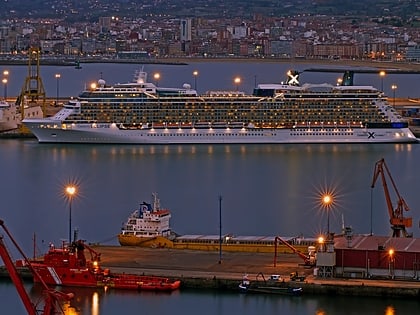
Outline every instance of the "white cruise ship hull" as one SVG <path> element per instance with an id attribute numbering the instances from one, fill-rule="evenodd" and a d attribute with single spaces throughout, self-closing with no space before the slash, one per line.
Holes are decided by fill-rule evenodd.
<path id="1" fill-rule="evenodd" d="M 104 124 L 96 125 L 84 124 L 62 125 L 60 121 L 56 121 L 45 119 L 28 119 L 23 122 L 37 138 L 40 143 L 95 143 L 118 144 L 259 144 L 288 143 L 414 143 L 418 141 L 409 128 L 304 128 L 293 129 L 245 128 L 232 129 L 190 128 L 128 129 L 118 128 L 116 124 Z"/>

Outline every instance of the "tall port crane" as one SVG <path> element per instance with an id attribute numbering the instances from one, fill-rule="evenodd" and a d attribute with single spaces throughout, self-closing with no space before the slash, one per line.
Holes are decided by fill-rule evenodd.
<path id="1" fill-rule="evenodd" d="M 381 177 L 383 187 L 390 220 L 391 227 L 393 231 L 393 237 L 411 237 L 413 234 L 408 233 L 406 229 L 412 227 L 412 217 L 404 217 L 404 211 L 409 211 L 409 208 L 407 204 L 400 194 L 397 188 L 384 159 L 381 159 L 375 163 L 374 173 L 371 188 L 373 189 L 378 178 Z M 387 175 L 392 184 L 394 190 L 397 197 L 397 204 L 394 210 L 393 206 L 385 175 Z"/>
<path id="2" fill-rule="evenodd" d="M 64 313 L 59 303 L 61 301 L 69 300 L 74 297 L 72 293 L 67 294 L 62 292 L 50 289 L 43 281 L 32 267 L 30 262 L 18 245 L 5 225 L 3 220 L 0 219 L 0 224 L 16 248 L 24 259 L 27 265 L 33 274 L 38 277 L 40 282 L 43 287 L 44 294 L 43 309 L 41 313 L 37 310 L 37 306 L 31 300 L 24 287 L 23 282 L 11 257 L 4 242 L 4 237 L 0 234 L 0 255 L 6 267 L 28 314 L 29 315 L 43 315 L 64 314 Z"/>

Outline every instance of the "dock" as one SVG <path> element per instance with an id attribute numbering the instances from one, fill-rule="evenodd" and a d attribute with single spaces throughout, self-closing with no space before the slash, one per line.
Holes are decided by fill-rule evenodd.
<path id="1" fill-rule="evenodd" d="M 181 289 L 210 290 L 240 292 L 238 287 L 245 274 L 253 284 L 264 286 L 268 284 L 272 287 L 279 287 L 302 288 L 304 294 L 318 294 L 405 298 L 418 298 L 420 294 L 420 280 L 381 279 L 351 278 L 321 278 L 314 275 L 314 268 L 308 268 L 297 255 L 285 253 L 278 254 L 275 262 L 273 253 L 224 252 L 210 251 L 181 250 L 164 248 L 149 248 L 95 245 L 94 249 L 101 254 L 101 264 L 103 269 L 107 268 L 112 272 L 160 276 L 181 280 Z M 297 272 L 305 280 L 301 281 L 292 281 L 289 276 L 293 272 Z M 32 279 L 28 270 L 20 269 L 23 278 Z M 269 279 L 271 275 L 279 275 L 281 280 L 276 283 Z M 0 275 L 4 277 L 8 275 L 6 269 L 0 266 Z"/>
<path id="2" fill-rule="evenodd" d="M 158 249 L 134 247 L 106 246 L 94 246 L 95 250 L 101 253 L 102 266 L 116 272 L 141 273 L 180 279 L 182 288 L 225 290 L 238 291 L 238 286 L 244 275 L 247 275 L 251 282 L 258 283 L 263 286 L 273 274 L 280 275 L 283 280 L 277 286 L 302 287 L 304 294 L 316 294 L 393 297 L 416 298 L 420 297 L 420 280 L 407 281 L 386 279 L 327 278 L 321 278 L 314 276 L 314 269 L 303 265 L 303 261 L 296 254 L 279 254 L 274 264 L 275 256 L 271 253 L 222 252 L 222 256 L 218 251 L 202 251 L 167 249 Z M 305 277 L 305 281 L 291 281 L 289 277 L 293 271 Z"/>

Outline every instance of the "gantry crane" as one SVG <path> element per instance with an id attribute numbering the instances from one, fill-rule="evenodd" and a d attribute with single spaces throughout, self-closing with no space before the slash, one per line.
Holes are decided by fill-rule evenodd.
<path id="1" fill-rule="evenodd" d="M 381 177 L 383 187 L 387 206 L 390 219 L 391 228 L 393 231 L 393 237 L 411 237 L 412 235 L 407 232 L 406 228 L 412 227 L 412 217 L 404 217 L 404 211 L 409 211 L 409 207 L 405 201 L 399 193 L 394 181 L 386 164 L 384 158 L 375 163 L 374 173 L 371 188 L 373 189 L 378 178 Z M 388 175 L 394 189 L 395 193 L 398 198 L 396 208 L 394 209 L 391 199 L 385 175 Z"/>
<path id="2" fill-rule="evenodd" d="M 16 248 L 23 257 L 27 265 L 33 274 L 38 277 L 44 290 L 44 304 L 42 313 L 39 313 L 36 305 L 32 303 L 30 298 L 24 287 L 22 279 L 20 277 L 16 267 L 11 258 L 3 239 L 3 235 L 0 235 L 0 255 L 5 265 L 23 303 L 28 315 L 35 315 L 39 314 L 46 315 L 50 315 L 64 313 L 58 302 L 61 301 L 69 300 L 74 297 L 72 293 L 67 294 L 62 292 L 50 289 L 32 267 L 30 262 L 18 245 L 4 224 L 4 220 L 0 220 L 0 224 Z"/>
<path id="3" fill-rule="evenodd" d="M 28 74 L 26 78 L 25 77 L 25 82 L 17 99 L 16 104 L 20 109 L 21 120 L 23 120 L 27 117 L 26 112 L 30 112 L 29 107 L 41 106 L 42 114 L 44 117 L 46 113 L 46 95 L 43 83 L 40 74 L 40 49 L 31 47 L 28 52 Z M 23 125 L 20 126 L 23 128 Z"/>

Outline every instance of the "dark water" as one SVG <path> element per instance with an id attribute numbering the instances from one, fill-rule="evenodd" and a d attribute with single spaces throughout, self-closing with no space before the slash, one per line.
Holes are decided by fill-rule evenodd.
<path id="1" fill-rule="evenodd" d="M 129 292 L 82 289 L 66 290 L 66 292 L 74 292 L 75 298 L 70 304 L 65 306 L 65 315 L 109 315 L 134 313 L 135 314 L 145 314 L 222 315 L 241 314 L 245 315 L 266 314 L 322 315 L 334 315 L 338 314 L 355 315 L 382 315 L 417 314 L 420 305 L 418 300 L 409 300 L 386 298 L 345 297 L 337 296 L 304 296 L 296 297 L 273 295 L 247 295 L 236 293 L 209 291 L 193 291 L 189 290 L 164 294 L 149 292 Z M 2 281 L 0 285 L 0 302 L 2 306 L 2 314 L 11 314 L 15 315 L 26 314 L 21 302 L 16 298 L 10 298 L 16 294 L 13 285 L 9 282 Z M 33 301 L 38 301 L 40 294 L 40 289 L 27 284 L 27 290 L 30 294 Z"/>
<path id="2" fill-rule="evenodd" d="M 196 85 L 199 94 L 211 90 L 234 90 L 238 87 L 234 83 L 235 77 L 241 77 L 241 82 L 238 89 L 250 94 L 257 83 L 279 83 L 286 79 L 286 72 L 291 69 L 301 71 L 312 68 L 328 68 L 348 69 L 348 67 L 335 65 L 325 66 L 306 64 L 263 62 L 192 62 L 187 65 L 144 65 L 144 69 L 149 75 L 149 81 L 154 82 L 161 86 L 180 87 L 185 83 L 189 83 L 193 89 Z M 101 78 L 109 84 L 130 82 L 133 78 L 134 71 L 141 68 L 142 64 L 82 64 L 82 69 L 78 70 L 71 66 L 41 66 L 40 73 L 47 97 L 55 98 L 57 93 L 57 83 L 59 90 L 59 96 L 64 97 L 77 96 L 85 87 Z M 395 97 L 420 97 L 419 74 L 388 74 L 382 79 L 376 74 L 355 74 L 355 84 L 362 85 L 372 85 L 379 89 L 383 88 L 386 94 L 393 98 L 393 91 L 390 85 L 397 85 L 395 92 Z M 9 70 L 9 82 L 7 88 L 7 94 L 12 97 L 19 94 L 24 84 L 28 71 L 27 66 L 1 66 L 0 71 Z M 342 77 L 342 73 L 332 73 L 302 72 L 300 79 L 300 83 L 329 83 L 334 84 Z M 156 82 L 153 78 L 153 73 L 160 73 L 160 79 Z M 194 79 L 193 72 L 198 70 L 198 76 Z M 55 77 L 58 72 L 61 76 L 58 82 Z"/>
<path id="3" fill-rule="evenodd" d="M 370 233 L 371 226 L 375 234 L 386 235 L 390 233 L 388 214 L 386 208 L 381 183 L 377 183 L 375 189 L 370 189 L 375 162 L 383 157 L 389 167 L 400 192 L 411 208 L 414 235 L 419 236 L 419 198 L 417 185 L 419 170 L 419 145 L 345 145 L 219 145 L 165 146 L 51 145 L 40 145 L 34 140 L 0 140 L 0 171 L 3 181 L 0 196 L 2 203 L 0 215 L 27 255 L 32 256 L 32 237 L 36 234 L 36 249 L 45 253 L 49 242 L 57 243 L 68 238 L 69 206 L 63 194 L 64 185 L 70 181 L 77 181 L 79 192 L 72 204 L 73 227 L 78 228 L 80 237 L 89 241 L 116 244 L 116 235 L 127 216 L 143 200 L 148 201 L 152 192 L 158 192 L 163 206 L 170 208 L 173 215 L 172 228 L 180 234 L 219 234 L 219 195 L 223 196 L 222 205 L 223 232 L 239 235 L 279 235 L 286 236 L 302 234 L 311 237 L 326 230 L 327 214 L 319 205 L 319 196 L 322 191 L 334 191 L 337 200 L 330 213 L 330 231 L 340 232 L 343 217 L 347 226 L 351 225 L 356 233 Z M 80 305 L 83 314 L 114 314 L 123 308 L 129 312 L 144 310 L 149 315 L 154 308 L 160 314 L 175 309 L 177 314 L 195 314 L 198 310 L 204 314 L 226 314 L 231 313 L 258 314 L 340 314 L 345 304 L 347 314 L 408 314 L 419 309 L 416 301 L 389 301 L 381 299 L 356 299 L 345 297 L 334 298 L 309 296 L 295 299 L 289 297 L 253 296 L 189 291 L 168 295 L 140 294 L 116 292 L 100 295 L 98 310 L 93 311 L 92 301 L 97 299 L 84 291 Z M 20 304 L 16 294 L 10 285 L 0 283 L 0 297 L 7 300 L 7 305 Z"/>
<path id="4" fill-rule="evenodd" d="M 413 227 L 409 231 L 419 238 L 420 232 L 418 224 L 420 218 L 418 186 L 420 146 L 411 144 L 313 145 L 187 145 L 183 146 L 77 145 L 40 145 L 34 140 L 4 140 L 0 141 L 0 171 L 2 182 L 0 193 L 0 216 L 28 256 L 32 256 L 34 234 L 38 253 L 46 251 L 49 242 L 57 243 L 68 238 L 69 205 L 62 191 L 68 182 L 77 182 L 78 193 L 72 203 L 72 227 L 78 229 L 80 238 L 106 244 L 117 244 L 116 236 L 127 216 L 141 201 L 150 201 L 151 193 L 158 192 L 162 205 L 172 210 L 172 228 L 180 234 L 219 234 L 219 196 L 222 195 L 222 232 L 240 235 L 272 235 L 291 236 L 301 234 L 310 238 L 327 229 L 327 212 L 320 207 L 320 193 L 326 191 L 334 191 L 335 201 L 330 213 L 330 231 L 340 232 L 343 220 L 353 227 L 355 233 L 390 234 L 388 213 L 381 182 L 372 190 L 371 185 L 375 161 L 384 157 L 399 190 L 411 209 L 406 215 L 413 216 Z M 115 314 L 122 311 L 126 313 L 227 314 L 413 314 L 419 311 L 418 302 L 380 299 L 359 299 L 347 297 L 304 296 L 299 298 L 264 296 L 248 296 L 210 292 L 177 292 L 169 295 L 141 294 L 122 292 L 95 293 L 82 291 L 76 306 L 84 314 Z M 282 79 L 287 65 L 218 63 L 210 65 L 198 63 L 190 66 L 156 66 L 161 72 L 161 85 L 178 86 L 187 81 L 193 84 L 191 70 L 197 67 L 200 73 L 197 84 L 199 90 L 234 88 L 232 81 L 235 75 L 244 76 L 243 87 L 250 91 L 254 84 L 255 74 L 258 82 L 274 82 Z M 61 72 L 60 91 L 65 95 L 76 95 L 90 79 L 97 79 L 101 73 L 107 80 L 124 82 L 130 79 L 135 65 L 107 65 L 91 64 L 78 71 L 70 67 L 47 67 L 42 70 L 46 92 L 55 96 L 55 73 Z M 1 314 L 25 314 L 11 283 L 0 282 Z M 25 67 L 10 67 L 10 94 L 20 89 L 27 71 Z M 381 84 L 378 79 L 371 76 L 371 84 Z M 145 69 L 152 72 L 156 67 L 149 65 Z M 413 87 L 410 96 L 420 91 Z M 390 187 L 394 204 L 396 199 Z"/>
<path id="5" fill-rule="evenodd" d="M 381 182 L 371 189 L 371 184 L 375 162 L 384 157 L 400 193 L 410 206 L 414 224 L 412 231 L 416 236 L 420 235 L 418 225 L 419 217 L 417 185 L 420 168 L 418 161 L 420 146 L 415 144 L 309 145 L 184 145 L 140 146 L 120 145 L 52 145 L 38 144 L 36 140 L 1 140 L 0 170 L 3 180 L 1 195 L 2 205 L 1 215 L 7 224 L 13 228 L 20 244 L 24 245 L 27 253 L 32 247 L 31 240 L 36 233 L 38 246 L 47 248 L 48 242 L 68 238 L 69 206 L 63 191 L 67 183 L 76 182 L 79 191 L 72 203 L 72 225 L 79 229 L 80 237 L 93 242 L 116 244 L 116 237 L 124 220 L 143 201 L 150 201 L 152 192 L 158 192 L 163 206 L 172 210 L 172 227 L 178 234 L 219 234 L 219 196 L 222 196 L 222 210 L 223 232 L 239 235 L 271 235 L 292 236 L 302 234 L 307 237 L 313 237 L 326 230 L 327 212 L 319 206 L 321 192 L 334 191 L 335 202 L 330 212 L 330 229 L 340 233 L 343 219 L 346 225 L 351 225 L 356 233 L 370 233 L 371 227 L 375 234 L 387 235 L 390 231 L 388 214 Z M 395 193 L 389 183 L 391 194 Z"/>

